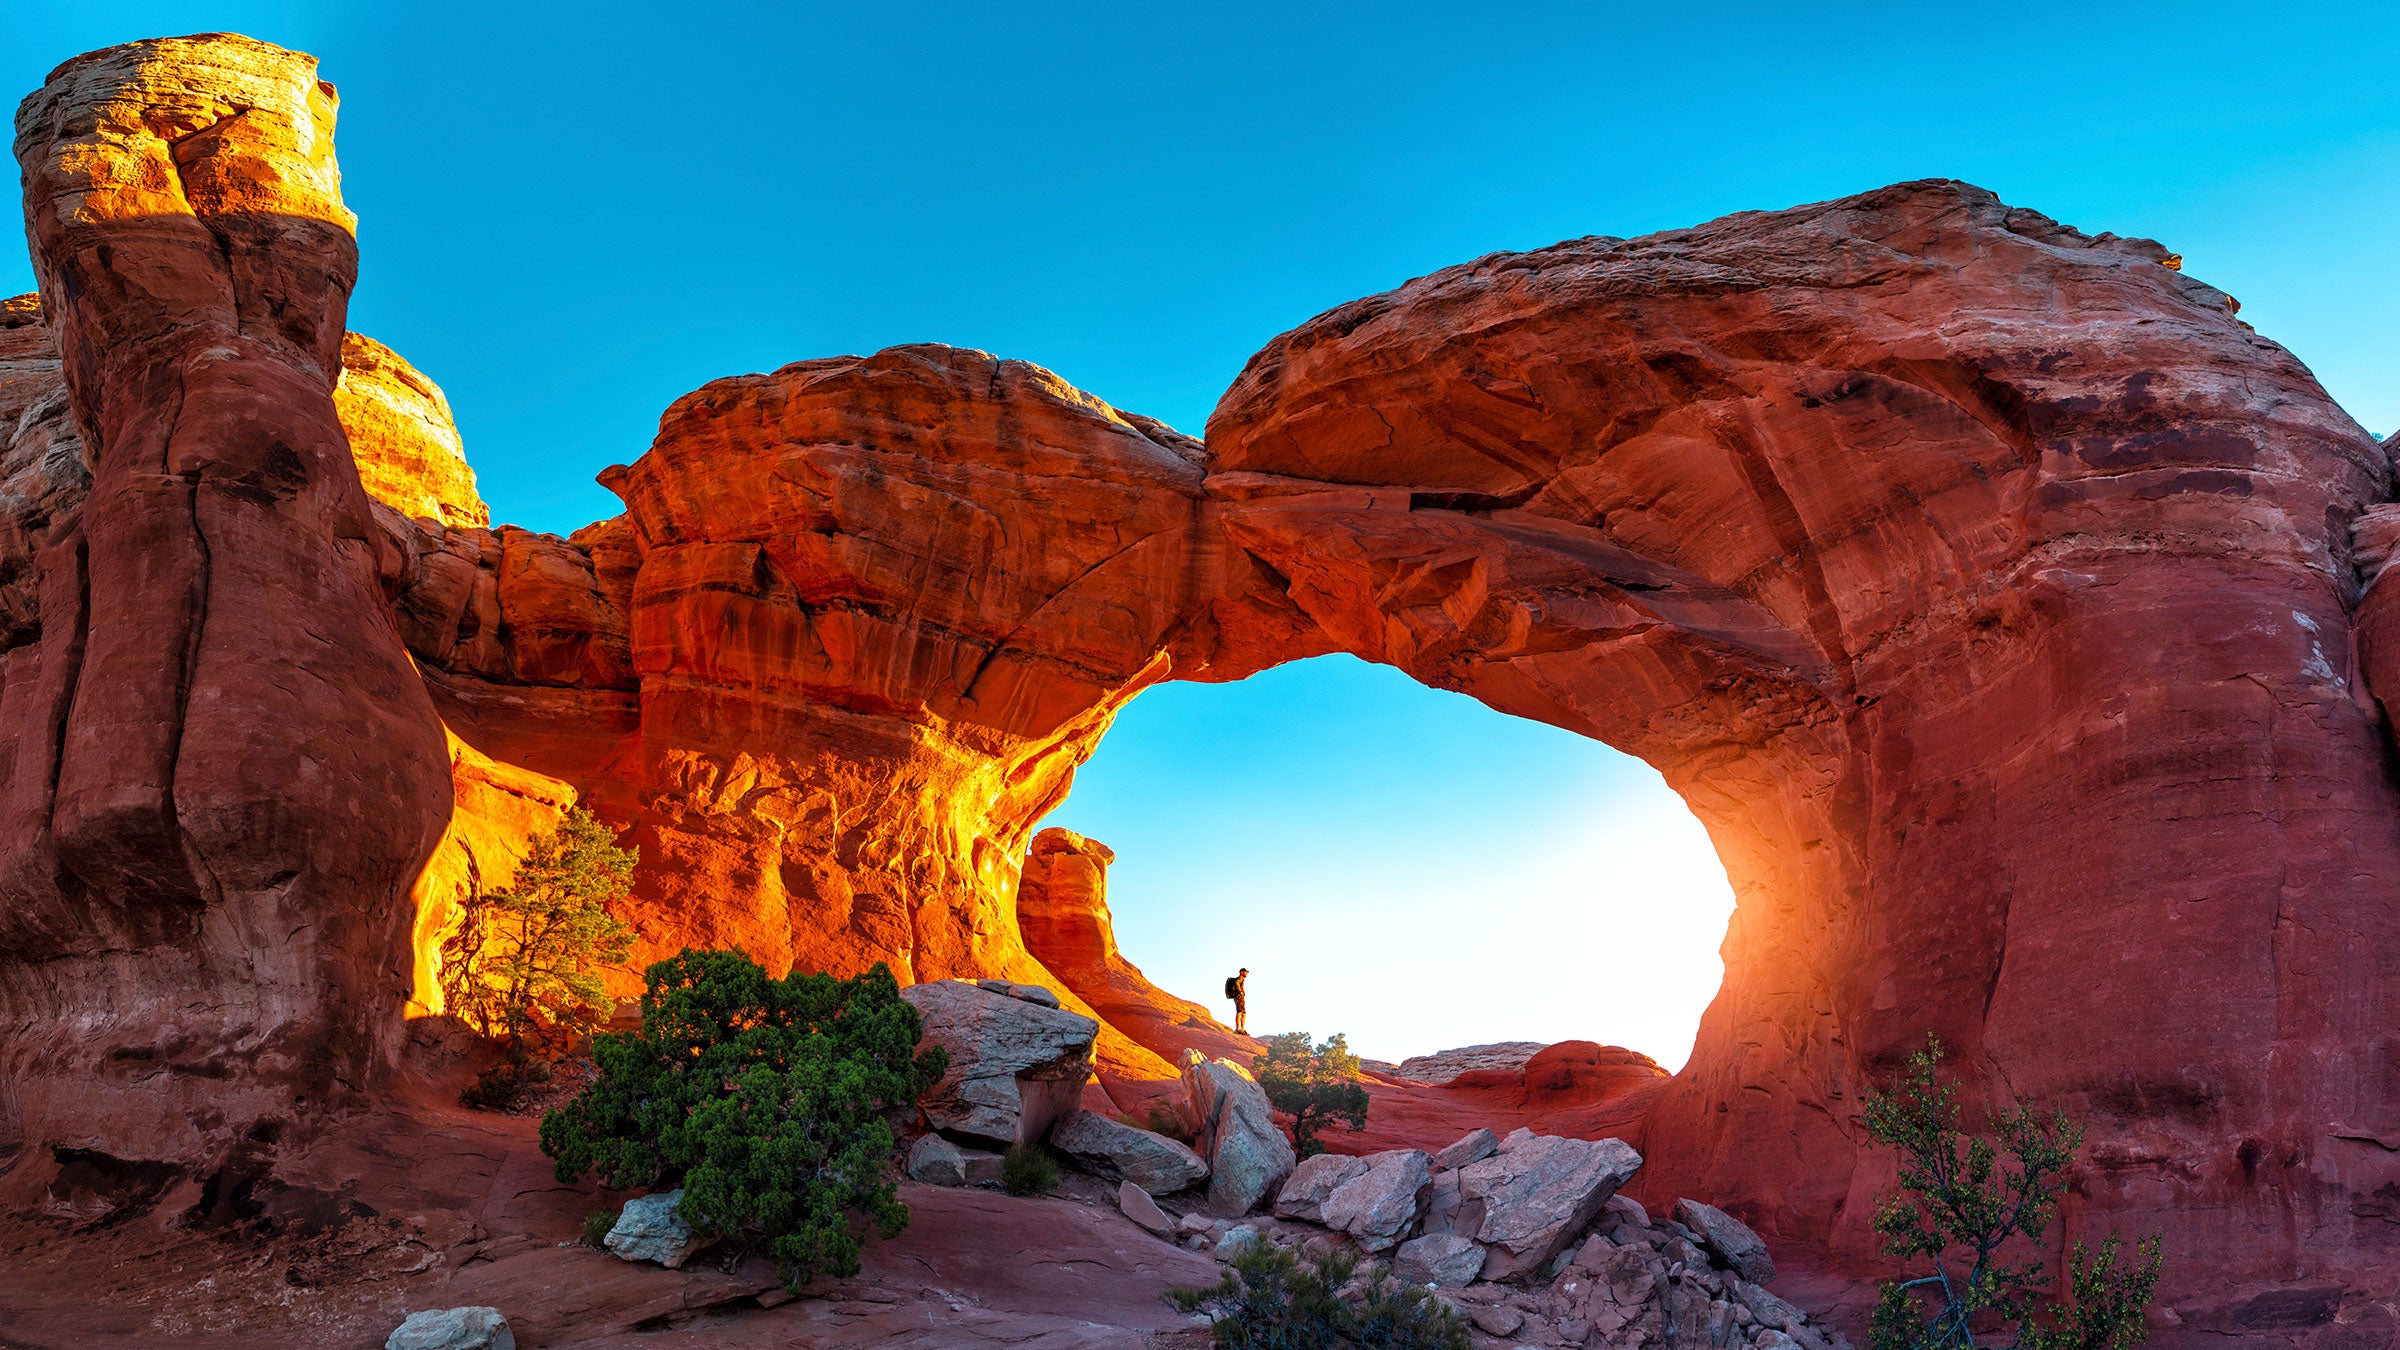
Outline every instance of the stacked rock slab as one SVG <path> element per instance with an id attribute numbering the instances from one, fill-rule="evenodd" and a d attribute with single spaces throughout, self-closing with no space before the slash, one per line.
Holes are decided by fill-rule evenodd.
<path id="1" fill-rule="evenodd" d="M 1152 1195 L 1166 1195 L 1189 1188 L 1208 1178 L 1209 1167 L 1193 1150 L 1175 1140 L 1089 1111 L 1074 1111 L 1061 1118 L 1050 1130 L 1048 1144 L 1083 1169 L 1106 1180 L 1132 1183 Z"/>
<path id="2" fill-rule="evenodd" d="M 1321 1223 L 1351 1237 L 1364 1252 L 1379 1253 L 1399 1244 L 1412 1232 L 1423 1213 L 1432 1180 L 1428 1155 L 1417 1149 L 1400 1149 L 1376 1153 L 1361 1160 L 1365 1166 L 1329 1191 L 1318 1207 Z"/>
<path id="3" fill-rule="evenodd" d="M 923 1046 L 941 1048 L 950 1056 L 944 1076 L 920 1102 L 928 1126 L 949 1136 L 1003 1146 L 1039 1143 L 1061 1117 L 1075 1110 L 1092 1070 L 1092 1046 L 1099 1026 L 1093 1019 L 1057 1008 L 1055 996 L 1037 989 L 1047 1002 L 966 982 L 944 980 L 908 987 L 901 994 L 920 1014 Z"/>
<path id="4" fill-rule="evenodd" d="M 1292 1173 L 1297 1161 L 1291 1145 L 1273 1119 L 1273 1110 L 1263 1090 L 1247 1072 L 1229 1061 L 1201 1059 L 1195 1052 L 1183 1078 L 1190 1113 L 1198 1128 L 1198 1151 L 1211 1168 L 1206 1202 L 1214 1212 L 1231 1216 L 1247 1214 L 1275 1194 L 1278 1186 Z"/>

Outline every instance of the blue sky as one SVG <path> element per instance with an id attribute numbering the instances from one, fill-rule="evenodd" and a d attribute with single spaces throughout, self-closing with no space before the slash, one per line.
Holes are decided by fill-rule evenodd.
<path id="1" fill-rule="evenodd" d="M 1194 431 L 1251 351 L 1317 311 L 1477 254 L 1592 233 L 1629 235 L 1926 176 L 1961 177 L 2083 228 L 2155 236 L 2244 303 L 2244 318 L 2294 349 L 2368 428 L 2400 428 L 2400 79 L 2400 9 L 2389 5 L 953 6 L 0 2 L 0 85 L 23 92 L 74 53 L 137 37 L 228 28 L 315 53 L 343 94 L 340 151 L 365 257 L 351 325 L 396 347 L 447 389 L 496 518 L 561 533 L 617 509 L 591 475 L 640 453 L 669 401 L 713 377 L 906 341 L 941 340 L 1035 360 L 1115 403 Z M 1250 689 L 1163 689 L 1135 702 L 1062 816 L 1120 847 L 1127 929 L 1198 903 L 1132 854 L 1167 849 L 1195 793 L 1223 826 L 1176 874 L 1223 877 L 1211 915 L 1259 928 L 1296 898 L 1241 871 L 1299 803 L 1346 802 L 1358 825 L 1323 835 L 1307 898 L 1424 850 L 1425 821 L 1529 818 L 1597 791 L 1592 819 L 1639 817 L 1664 791 L 1589 746 L 1562 750 L 1473 706 L 1355 666 L 1314 663 L 1257 688 L 1354 716 L 1378 752 L 1287 756 Z M 1399 869 L 1378 896 L 1507 895 L 1585 855 L 1586 836 L 1563 824 L 1532 845 Z M 1704 988 L 1676 1031 L 1620 1034 L 1635 1005 L 1596 982 L 1572 1001 L 1511 1011 L 1525 1037 L 1586 1034 L 1681 1059 Z M 1427 1048 L 1361 986 L 1284 1010 L 1382 1053 Z M 1526 934 L 1606 901 L 1562 893 L 1552 909 L 1510 901 Z M 1704 856 L 1659 885 L 1697 909 L 1711 882 Z M 0 294 L 32 286 L 21 252 L 0 255 Z M 1133 948 L 1151 966 L 1174 939 L 1178 918 Z"/>

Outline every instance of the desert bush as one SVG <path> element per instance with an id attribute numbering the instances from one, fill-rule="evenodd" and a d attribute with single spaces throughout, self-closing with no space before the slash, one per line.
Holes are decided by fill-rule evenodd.
<path id="1" fill-rule="evenodd" d="M 1208 1315 L 1213 1344 L 1223 1350 L 1347 1350 L 1371 1346 L 1382 1350 L 1468 1350 L 1471 1342 L 1464 1320 L 1425 1290 L 1393 1282 L 1388 1267 L 1379 1266 L 1357 1281 L 1357 1256 L 1339 1250 L 1309 1259 L 1264 1241 L 1234 1256 L 1227 1274 L 1209 1290 L 1174 1289 L 1167 1297 L 1180 1310 Z"/>
<path id="2" fill-rule="evenodd" d="M 584 1245 L 596 1249 L 605 1249 L 607 1237 L 614 1228 L 619 1216 L 616 1211 L 603 1209 L 588 1213 L 583 1220 L 582 1231 Z"/>
<path id="3" fill-rule="evenodd" d="M 821 1269 L 841 1277 L 858 1271 L 861 1242 L 851 1220 L 861 1217 L 888 1238 L 904 1228 L 909 1213 L 896 1198 L 891 1171 L 896 1138 L 887 1114 L 911 1104 L 942 1075 L 948 1056 L 938 1048 L 917 1053 L 921 1023 L 883 963 L 850 980 L 799 972 L 775 980 L 740 952 L 687 952 L 648 968 L 640 1032 L 600 1034 L 592 1043 L 598 1077 L 570 1103 L 543 1116 L 540 1143 L 564 1183 L 594 1172 L 611 1188 L 682 1186 L 678 1215 L 706 1240 L 740 1236 L 772 1255 L 785 1286 L 795 1291 Z"/>
<path id="4" fill-rule="evenodd" d="M 1292 1117 L 1292 1139 L 1298 1156 L 1307 1157 L 1326 1151 L 1315 1135 L 1329 1123 L 1342 1122 L 1355 1129 L 1365 1126 L 1370 1101 L 1360 1081 L 1360 1061 L 1348 1050 L 1345 1034 L 1336 1034 L 1322 1044 L 1312 1045 L 1308 1032 L 1292 1032 L 1272 1037 L 1254 1061 L 1253 1074 L 1274 1108 Z"/>
<path id="5" fill-rule="evenodd" d="M 548 1082 L 553 1075 L 552 1066 L 546 1061 L 535 1057 L 521 1040 L 512 1040 L 504 1047 L 502 1061 L 479 1072 L 475 1082 L 460 1094 L 461 1103 L 477 1110 L 504 1111 L 516 1105 L 529 1087 Z"/>
<path id="6" fill-rule="evenodd" d="M 608 911 L 628 893 L 636 851 L 617 848 L 607 827 L 580 808 L 572 808 L 557 829 L 536 839 L 509 886 L 494 892 L 479 892 L 464 901 L 461 925 L 443 944 L 441 982 L 446 1008 L 485 1036 L 506 1036 L 514 1048 L 532 1033 L 570 1034 L 602 1026 L 613 1009 L 599 972 L 627 958 L 633 931 Z"/>
<path id="7" fill-rule="evenodd" d="M 1864 1122 L 1873 1141 L 1901 1150 L 1900 1191 L 1886 1198 L 1873 1220 L 1887 1253 L 1906 1262 L 1930 1262 L 1934 1273 L 1883 1283 L 1873 1319 L 1871 1350 L 1972 1350 L 1980 1344 L 1975 1328 L 1999 1328 L 2019 1350 L 2125 1350 L 2146 1340 L 2145 1314 L 2161 1268 L 2161 1236 L 2142 1238 L 2130 1258 L 2114 1234 L 2095 1253 L 2078 1240 L 2066 1262 L 2070 1297 L 2064 1304 L 2046 1299 L 2051 1282 L 2039 1244 L 2054 1215 L 2068 1169 L 2081 1145 L 2081 1128 L 2062 1113 L 2011 1109 L 1992 1116 L 1993 1139 L 1963 1134 L 1953 1087 L 1939 1080 L 1940 1042 L 1932 1036 L 1891 1090 L 1868 1097 Z"/>
<path id="8" fill-rule="evenodd" d="M 1000 1170 L 1001 1185 L 1008 1194 L 1019 1196 L 1046 1194 L 1058 1185 L 1061 1172 L 1056 1161 L 1037 1145 L 1015 1144 L 1003 1153 Z"/>

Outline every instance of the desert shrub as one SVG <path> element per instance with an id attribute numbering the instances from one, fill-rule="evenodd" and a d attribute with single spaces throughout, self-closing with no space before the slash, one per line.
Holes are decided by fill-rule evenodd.
<path id="1" fill-rule="evenodd" d="M 941 1077 L 948 1057 L 939 1048 L 917 1053 L 921 1024 L 884 964 L 850 979 L 797 972 L 776 980 L 740 952 L 687 952 L 648 968 L 640 1031 L 597 1035 L 592 1048 L 599 1076 L 570 1103 L 543 1116 L 539 1136 L 561 1182 L 595 1173 L 611 1188 L 682 1186 L 678 1215 L 706 1240 L 742 1236 L 774 1257 L 785 1286 L 795 1291 L 820 1270 L 845 1277 L 858 1271 L 861 1239 L 851 1229 L 854 1215 L 891 1237 L 908 1222 L 890 1175 L 896 1139 L 886 1113 L 909 1105 Z"/>
<path id="2" fill-rule="evenodd" d="M 1145 1115 L 1138 1118 L 1130 1113 L 1120 1114 L 1117 1118 L 1121 1123 L 1148 1131 L 1190 1146 L 1196 1141 L 1196 1134 L 1184 1113 L 1168 1100 L 1159 1099 L 1150 1104 Z"/>
<path id="3" fill-rule="evenodd" d="M 1468 1350 L 1471 1341 L 1463 1319 L 1424 1290 L 1395 1283 L 1385 1266 L 1354 1282 L 1358 1258 L 1340 1250 L 1309 1259 L 1262 1241 L 1235 1256 L 1220 1283 L 1206 1290 L 1175 1289 L 1167 1297 L 1179 1310 L 1209 1315 L 1212 1343 L 1223 1350 L 1350 1350 L 1354 1347 L 1376 1347 L 1380 1350 Z"/>
<path id="4" fill-rule="evenodd" d="M 1003 1153 L 1000 1170 L 1001 1185 L 1008 1194 L 1018 1196 L 1046 1194 L 1058 1185 L 1061 1176 L 1058 1164 L 1039 1145 L 1015 1144 Z"/>
<path id="5" fill-rule="evenodd" d="M 613 1009 L 599 972 L 627 958 L 633 931 L 608 911 L 628 893 L 636 852 L 615 847 L 613 833 L 581 808 L 573 808 L 556 830 L 536 839 L 509 886 L 494 892 L 480 892 L 465 900 L 460 928 L 443 943 L 441 981 L 446 1009 L 486 1036 L 505 1036 L 517 1047 L 533 1032 L 574 1033 L 603 1025 Z"/>
<path id="6" fill-rule="evenodd" d="M 1305 1158 L 1325 1151 L 1316 1133 L 1330 1123 L 1341 1122 L 1354 1129 L 1365 1126 L 1370 1101 L 1360 1081 L 1360 1061 L 1348 1049 L 1345 1035 L 1337 1034 L 1321 1044 L 1312 1045 L 1307 1032 L 1292 1032 L 1272 1037 L 1254 1061 L 1253 1074 L 1275 1109 L 1292 1117 L 1292 1135 L 1297 1154 Z"/>
<path id="7" fill-rule="evenodd" d="M 502 1061 L 479 1072 L 475 1082 L 461 1093 L 460 1101 L 471 1108 L 490 1111 L 504 1111 L 516 1105 L 529 1087 L 550 1081 L 553 1071 L 549 1063 L 532 1055 L 522 1041 L 512 1040 L 504 1047 Z"/>
<path id="8" fill-rule="evenodd" d="M 606 1239 L 615 1226 L 619 1216 L 615 1211 L 603 1209 L 588 1213 L 584 1218 L 582 1226 L 583 1241 L 586 1246 L 596 1249 L 605 1249 Z"/>
<path id="9" fill-rule="evenodd" d="M 2066 1262 L 2070 1295 L 2065 1304 L 2046 1299 L 2051 1283 L 2040 1244 L 2081 1141 L 2081 1128 L 2063 1114 L 2013 1109 L 1992 1117 L 1993 1138 L 1967 1136 L 1960 1130 L 1953 1088 L 1939 1080 L 1940 1042 L 1931 1036 L 1892 1090 L 1868 1097 L 1865 1124 L 1874 1142 L 1901 1150 L 1900 1191 L 1886 1198 L 1873 1220 L 1887 1253 L 1906 1262 L 1928 1261 L 1934 1273 L 1883 1283 L 1872 1326 L 1871 1350 L 1972 1350 L 1980 1343 L 1972 1327 L 1999 1327 L 2019 1350 L 2125 1350 L 2146 1340 L 2144 1319 L 2161 1267 L 2160 1235 L 2141 1239 L 2130 1258 L 2114 1234 L 2095 1253 L 2078 1240 Z"/>

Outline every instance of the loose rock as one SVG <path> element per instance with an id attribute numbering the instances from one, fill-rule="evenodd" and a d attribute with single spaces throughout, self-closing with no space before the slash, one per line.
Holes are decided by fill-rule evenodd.
<path id="1" fill-rule="evenodd" d="M 1208 1205 L 1218 1212 L 1236 1217 L 1254 1210 L 1293 1171 L 1297 1160 L 1290 1144 L 1273 1120 L 1272 1110 L 1264 1092 L 1250 1075 L 1227 1059 L 1201 1060 L 1189 1066 L 1183 1077 L 1193 1116 L 1199 1124 L 1200 1153 L 1210 1166 Z"/>
<path id="2" fill-rule="evenodd" d="M 1237 1225 L 1228 1229 L 1216 1241 L 1214 1249 L 1215 1255 L 1222 1259 L 1230 1260 L 1255 1247 L 1261 1240 L 1257 1230 L 1249 1225 Z"/>
<path id="3" fill-rule="evenodd" d="M 1193 1150 L 1173 1139 L 1080 1109 L 1061 1118 L 1051 1131 L 1049 1143 L 1085 1170 L 1108 1180 L 1133 1182 L 1153 1196 L 1172 1194 L 1206 1179 L 1209 1167 Z"/>
<path id="4" fill-rule="evenodd" d="M 1481 1206 L 1474 1236 L 1491 1250 L 1482 1277 L 1502 1280 L 1539 1269 L 1586 1229 L 1607 1199 L 1641 1167 L 1641 1156 L 1620 1140 L 1587 1141 L 1534 1135 L 1519 1130 L 1491 1157 L 1459 1170 L 1461 1220 L 1470 1207 Z"/>
<path id="5" fill-rule="evenodd" d="M 1474 1282 L 1484 1263 L 1485 1253 L 1480 1245 L 1468 1239 L 1449 1234 L 1428 1234 L 1402 1244 L 1395 1258 L 1394 1273 L 1403 1282 L 1416 1285 L 1431 1285 L 1442 1288 L 1462 1288 Z"/>
<path id="6" fill-rule="evenodd" d="M 944 1048 L 951 1058 L 943 1078 L 921 1102 L 928 1123 L 945 1134 L 1004 1145 L 1039 1142 L 1060 1116 L 1076 1109 L 1092 1067 L 1092 1050 L 1099 1026 L 1093 1019 L 962 981 L 944 980 L 913 985 L 901 992 L 923 1020 L 923 1044 Z"/>
<path id="7" fill-rule="evenodd" d="M 918 1138 L 911 1146 L 906 1158 L 905 1171 L 911 1179 L 927 1184 L 955 1187 L 968 1185 L 964 1153 L 956 1145 L 936 1134 L 929 1133 Z"/>
<path id="8" fill-rule="evenodd" d="M 1418 1149 L 1384 1151 L 1367 1157 L 1365 1169 L 1334 1188 L 1321 1204 L 1322 1222 L 1328 1227 L 1349 1233 L 1367 1253 L 1384 1251 L 1399 1243 L 1411 1231 L 1422 1211 L 1432 1181 L 1427 1155 Z"/>
<path id="9" fill-rule="evenodd" d="M 1368 1166 L 1364 1159 L 1347 1155 L 1319 1154 L 1300 1161 L 1281 1187 L 1273 1204 L 1276 1217 L 1323 1223 L 1322 1205 L 1337 1187 L 1363 1173 Z"/>
<path id="10" fill-rule="evenodd" d="M 684 1192 L 679 1188 L 670 1192 L 641 1197 L 628 1201 L 604 1242 L 611 1253 L 627 1261 L 653 1261 L 669 1269 L 680 1268 L 701 1245 L 692 1229 L 675 1212 Z"/>
<path id="11" fill-rule="evenodd" d="M 1161 1210 L 1149 1193 L 1133 1181 L 1128 1180 L 1121 1183 L 1116 1200 L 1121 1213 L 1148 1232 L 1163 1238 L 1170 1238 L 1175 1230 L 1175 1222 Z"/>
<path id="12" fill-rule="evenodd" d="M 384 1350 L 516 1350 L 516 1341 L 505 1317 L 494 1307 L 472 1306 L 412 1313 L 387 1338 Z"/>
<path id="13" fill-rule="evenodd" d="M 1434 1155 L 1431 1164 L 1436 1170 L 1447 1170 L 1463 1167 L 1490 1156 L 1498 1147 L 1498 1138 L 1490 1128 L 1479 1128 Z"/>
<path id="14" fill-rule="evenodd" d="M 1746 1280 L 1762 1286 L 1773 1282 L 1776 1271 L 1765 1243 L 1754 1231 L 1722 1210 L 1691 1199 L 1678 1200 L 1675 1210 L 1677 1220 L 1699 1236 L 1701 1245 Z"/>

